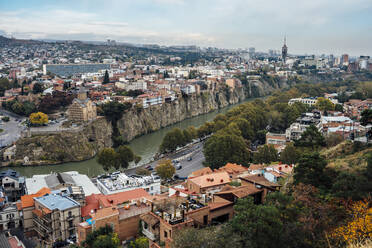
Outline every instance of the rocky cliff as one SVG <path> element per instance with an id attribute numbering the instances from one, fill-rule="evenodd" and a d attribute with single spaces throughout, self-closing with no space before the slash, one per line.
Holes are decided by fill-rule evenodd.
<path id="1" fill-rule="evenodd" d="M 38 164 L 51 164 L 74 161 L 80 161 L 92 158 L 98 151 L 104 147 L 111 146 L 112 144 L 111 138 L 112 128 L 109 122 L 107 122 L 105 118 L 100 118 L 95 121 L 77 130 L 65 131 L 57 133 L 51 133 L 40 135 L 33 135 L 30 137 L 19 139 L 16 143 L 16 148 L 15 159 L 20 162 L 27 164 L 37 165 Z M 30 162 L 26 163 L 28 159 Z"/>
<path id="2" fill-rule="evenodd" d="M 175 101 L 158 106 L 155 106 L 137 111 L 133 109 L 124 114 L 117 124 L 120 132 L 122 136 L 125 140 L 129 141 L 138 136 L 148 133 L 189 118 L 208 113 L 217 109 L 225 107 L 229 105 L 238 103 L 246 98 L 244 88 L 238 88 L 234 90 L 226 89 L 222 91 L 211 93 L 203 93 L 200 95 L 185 96 L 180 98 Z"/>
<path id="3" fill-rule="evenodd" d="M 199 95 L 183 96 L 172 102 L 144 109 L 140 109 L 133 108 L 126 112 L 121 119 L 117 122 L 117 126 L 122 137 L 128 142 L 138 136 L 146 134 L 188 118 L 208 113 L 223 107 L 240 102 L 247 98 L 265 96 L 276 90 L 288 86 L 282 82 L 274 84 L 258 80 L 248 81 L 245 86 L 232 89 L 227 87 L 223 87 L 219 90 L 215 92 L 204 92 Z M 111 137 L 112 131 L 112 125 L 103 118 L 100 118 L 93 122 L 82 127 L 80 131 L 75 131 L 38 135 L 18 140 L 16 144 L 17 147 L 15 157 L 19 161 L 24 161 L 25 156 L 29 158 L 31 164 L 46 164 L 85 160 L 95 156 L 97 152 L 103 147 L 108 147 L 112 145 Z"/>

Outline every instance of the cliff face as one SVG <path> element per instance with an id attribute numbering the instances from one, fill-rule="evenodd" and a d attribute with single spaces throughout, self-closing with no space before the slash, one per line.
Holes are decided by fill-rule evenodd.
<path id="1" fill-rule="evenodd" d="M 80 161 L 92 158 L 101 149 L 106 146 L 111 146 L 112 144 L 111 138 L 112 128 L 105 118 L 101 118 L 76 131 L 68 131 L 43 135 L 37 135 L 30 137 L 19 139 L 16 143 L 16 150 L 15 159 L 24 161 L 26 156 L 30 159 L 30 164 L 49 164 L 74 161 Z"/>
<path id="2" fill-rule="evenodd" d="M 123 138 L 128 142 L 138 136 L 146 134 L 188 118 L 208 113 L 223 107 L 240 102 L 247 98 L 264 96 L 269 94 L 273 91 L 280 88 L 286 87 L 285 83 L 272 84 L 256 80 L 258 81 L 249 81 L 247 85 L 239 88 L 231 89 L 227 87 L 221 89 L 217 92 L 210 92 L 197 95 L 181 97 L 173 102 L 140 110 L 133 108 L 124 114 L 123 116 L 117 123 L 118 128 Z M 64 132 L 52 134 L 39 135 L 18 140 L 16 144 L 17 147 L 15 157 L 17 161 L 23 160 L 26 156 L 30 159 L 30 164 L 46 164 L 85 160 L 94 157 L 98 151 L 104 147 L 109 147 L 113 144 L 111 139 L 112 129 L 111 123 L 107 122 L 104 118 L 101 118 L 87 125 L 78 132 Z"/>
<path id="3" fill-rule="evenodd" d="M 164 104 L 160 106 L 156 106 L 149 108 L 143 109 L 140 111 L 132 110 L 124 114 L 122 118 L 118 122 L 118 127 L 121 134 L 125 140 L 129 141 L 136 137 L 159 129 L 178 122 L 188 118 L 208 113 L 217 109 L 225 107 L 231 104 L 234 104 L 245 99 L 245 93 L 243 88 L 239 88 L 235 90 L 231 90 L 227 89 L 223 92 L 209 93 L 204 93 L 198 96 L 189 96 L 180 98 L 173 102 Z"/>

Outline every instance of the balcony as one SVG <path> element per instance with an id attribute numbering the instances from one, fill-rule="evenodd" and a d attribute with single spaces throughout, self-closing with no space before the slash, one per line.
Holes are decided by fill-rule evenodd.
<path id="1" fill-rule="evenodd" d="M 157 240 L 156 239 L 156 235 L 151 232 L 148 230 L 143 228 L 142 231 L 143 234 L 148 238 L 153 241 Z"/>
<path id="2" fill-rule="evenodd" d="M 50 233 L 52 232 L 52 228 L 50 224 L 46 223 L 41 219 L 38 219 L 40 218 L 34 216 L 33 221 L 33 222 L 37 224 L 35 225 L 46 231 L 46 233 Z"/>

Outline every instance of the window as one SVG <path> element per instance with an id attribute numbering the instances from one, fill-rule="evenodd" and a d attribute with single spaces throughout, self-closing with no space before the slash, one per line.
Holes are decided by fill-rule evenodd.
<path id="1" fill-rule="evenodd" d="M 148 224 L 145 222 L 143 222 L 144 229 L 148 229 Z"/>
<path id="2" fill-rule="evenodd" d="M 166 239 L 168 235 L 167 231 L 164 231 L 164 236 Z"/>

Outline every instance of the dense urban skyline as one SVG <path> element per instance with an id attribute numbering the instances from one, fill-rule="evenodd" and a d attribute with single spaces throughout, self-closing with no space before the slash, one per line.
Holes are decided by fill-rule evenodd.
<path id="1" fill-rule="evenodd" d="M 372 2 L 367 0 L 341 1 L 329 0 L 303 1 L 299 2 L 294 0 L 276 1 L 272 0 L 264 2 L 237 0 L 233 1 L 219 0 L 215 1 L 153 0 L 131 1 L 119 1 L 115 0 L 103 1 L 96 0 L 90 1 L 85 0 L 52 2 L 43 0 L 18 0 L 9 2 L 2 0 L 0 4 L 0 32 L 18 38 L 51 39 L 103 40 L 109 38 L 124 42 L 148 44 L 213 46 L 228 48 L 245 48 L 253 46 L 262 51 L 269 49 L 279 49 L 282 43 L 283 35 L 287 34 L 290 53 L 332 53 L 337 54 L 348 53 L 356 56 L 372 53 L 371 15 Z"/>

